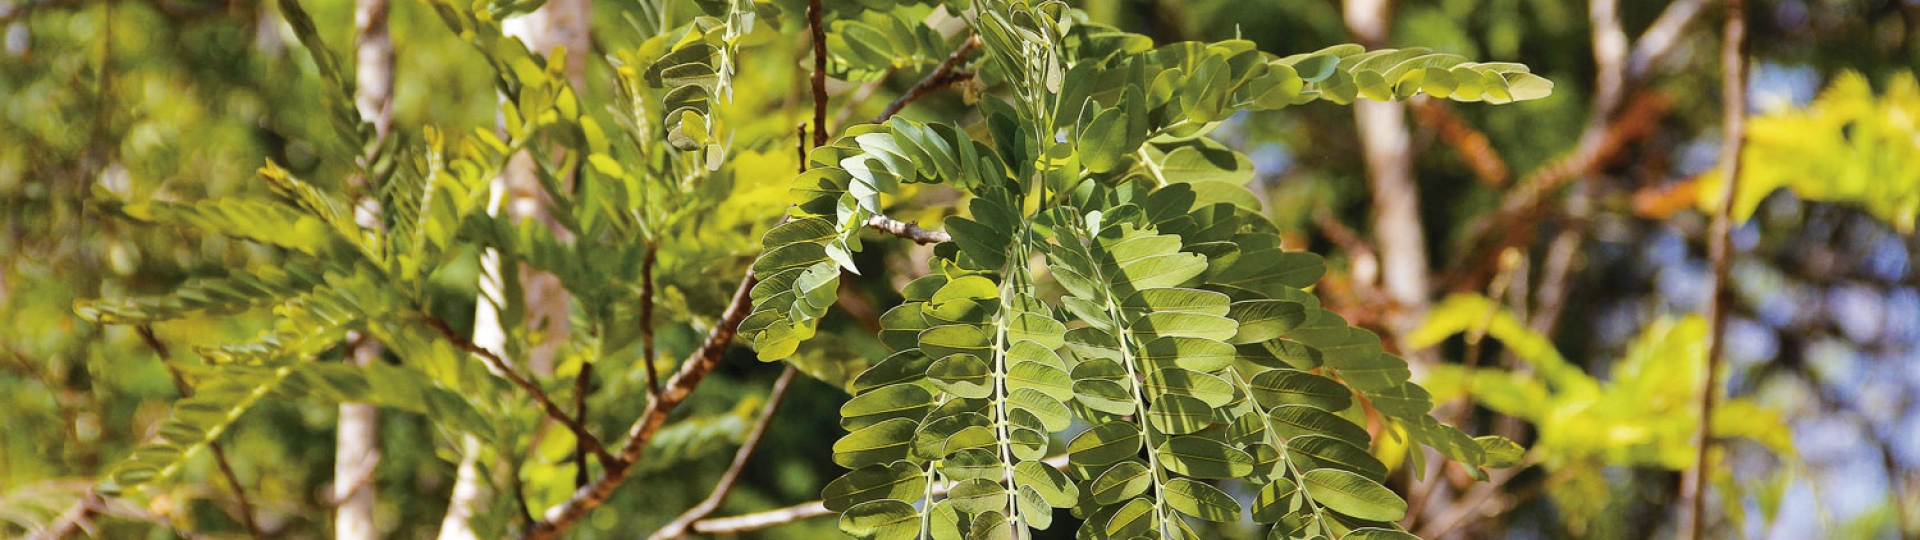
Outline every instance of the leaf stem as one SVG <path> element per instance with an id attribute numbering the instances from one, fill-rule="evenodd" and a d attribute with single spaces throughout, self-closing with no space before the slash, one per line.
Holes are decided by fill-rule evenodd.
<path id="1" fill-rule="evenodd" d="M 242 522 L 252 538 L 258 539 L 263 537 L 262 531 L 255 519 L 253 507 L 247 493 L 231 465 L 222 445 L 218 441 L 208 440 L 208 446 L 218 468 L 233 492 Z M 187 384 L 178 367 L 174 362 L 168 346 L 158 338 L 149 325 L 136 326 L 136 331 L 146 345 L 153 350 L 169 374 L 176 389 L 182 399 L 191 398 L 194 394 L 193 388 Z"/>
<path id="2" fill-rule="evenodd" d="M 1707 527 L 1706 501 L 1714 440 L 1711 427 L 1719 387 L 1717 381 L 1724 347 L 1728 312 L 1732 298 L 1728 281 L 1732 250 L 1733 207 L 1738 196 L 1742 170 L 1741 157 L 1746 140 L 1746 26 L 1744 0 L 1727 0 L 1724 39 L 1722 49 L 1724 130 L 1721 154 L 1725 189 L 1710 228 L 1709 257 L 1713 269 L 1707 317 L 1711 326 L 1707 339 L 1707 349 L 1698 405 L 1699 425 L 1692 440 L 1697 453 L 1694 467 L 1682 480 L 1682 497 L 1687 503 L 1683 516 L 1682 538 L 1697 539 L 1704 537 Z"/>

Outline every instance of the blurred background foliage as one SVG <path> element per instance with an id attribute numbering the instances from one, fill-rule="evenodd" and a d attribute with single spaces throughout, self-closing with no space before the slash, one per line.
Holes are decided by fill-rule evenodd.
<path id="1" fill-rule="evenodd" d="M 330 188 L 352 165 L 320 157 L 353 151 L 331 134 L 315 69 L 270 3 L 199 0 L 10 0 L 0 5 L 0 357 L 0 537 L 24 532 L 53 519 L 146 436 L 178 396 L 154 353 L 131 328 L 93 326 L 74 315 L 75 300 L 167 292 L 188 279 L 277 264 L 287 254 L 255 245 L 109 217 L 98 202 L 267 196 L 254 171 L 267 159 Z M 1717 537 L 1916 538 L 1920 524 L 1920 286 L 1912 224 L 1920 177 L 1920 112 L 1911 71 L 1920 61 L 1920 2 L 1909 0 L 1759 0 L 1750 3 L 1754 99 L 1752 168 L 1736 242 L 1727 372 L 1732 433 L 1750 437 L 1724 446 Z M 1541 330 L 1517 323 L 1541 308 L 1480 282 L 1450 281 L 1449 290 L 1481 295 L 1441 304 L 1417 341 L 1450 365 L 1426 374 L 1437 398 L 1471 395 L 1482 406 L 1455 411 L 1471 423 L 1526 434 L 1534 466 L 1505 483 L 1490 513 L 1455 531 L 1473 538 L 1640 538 L 1672 534 L 1677 471 L 1689 466 L 1683 425 L 1702 325 L 1684 316 L 1703 311 L 1708 299 L 1704 201 L 1712 201 L 1720 115 L 1715 6 L 1678 38 L 1673 58 L 1634 92 L 1661 102 L 1639 138 L 1552 206 L 1521 259 L 1546 259 L 1549 238 L 1575 230 L 1580 240 L 1557 323 Z M 787 15 L 760 25 L 739 65 L 732 103 L 720 105 L 737 163 L 708 226 L 662 243 L 663 321 L 711 321 L 758 247 L 757 236 L 785 206 L 795 126 L 807 118 L 800 18 Z M 1522 62 L 1557 83 L 1553 97 L 1504 107 L 1449 107 L 1511 171 L 1534 171 L 1573 147 L 1584 129 L 1596 78 L 1587 6 L 1555 0 L 1402 0 L 1396 4 L 1389 46 L 1422 46 L 1490 61 Z M 1368 234 L 1369 197 L 1352 115 L 1342 107 L 1312 106 L 1233 117 L 1217 136 L 1253 158 L 1269 214 L 1288 231 L 1291 246 L 1327 254 L 1333 269 L 1319 292 L 1355 321 L 1378 320 L 1363 293 L 1369 256 L 1346 236 Z M 281 538 L 326 538 L 334 407 L 288 400 L 252 410 L 225 439 L 264 529 Z M 711 441 L 652 466 L 608 504 L 628 511 L 595 513 L 575 538 L 650 531 L 705 495 L 779 366 L 756 363 L 739 347 L 686 406 Z M 496 103 L 491 69 L 422 2 L 394 3 L 395 131 L 493 129 Z M 1338 1 L 1090 0 L 1073 3 L 1095 19 L 1168 41 L 1243 37 L 1282 55 L 1349 41 Z M 724 512 L 744 512 L 809 501 L 840 471 L 829 459 L 843 393 L 834 384 L 802 379 Z M 1440 269 L 1469 263 L 1472 223 L 1493 212 L 1518 179 L 1485 177 L 1419 114 L 1412 130 L 1429 259 Z M 438 454 L 431 425 L 415 415 L 383 415 L 379 519 L 388 538 L 432 538 L 452 482 L 454 457 Z M 926 254 L 876 243 L 837 310 L 807 350 L 815 376 L 842 380 L 881 352 L 865 322 L 899 301 L 898 288 Z M 162 495 L 110 505 L 99 538 L 234 536 L 244 532 L 211 461 L 201 457 Z M 834 117 L 869 118 L 943 56 L 895 58 L 885 67 L 843 39 L 835 46 Z M 635 2 L 596 1 L 586 96 L 611 96 L 614 71 L 601 57 L 635 47 Z M 155 328 L 177 353 L 258 335 L 267 318 L 243 316 L 174 321 Z M 646 383 L 629 364 L 610 367 L 594 409 L 619 419 L 637 416 Z M 330 44 L 352 43 L 352 2 L 324 0 L 306 4 Z M 1669 2 L 1623 0 L 1618 14 L 1629 35 L 1649 27 Z M 696 347 L 704 332 L 683 323 L 661 331 L 662 356 L 675 359 Z M 951 211 L 952 193 L 929 190 L 903 219 L 929 222 Z M 814 538 L 837 534 L 824 518 L 754 534 L 764 538 Z M 905 116 L 953 116 L 963 97 L 953 91 L 922 99 Z M 762 7 L 793 15 L 805 2 L 773 0 Z M 472 275 L 446 275 L 447 288 L 473 287 Z M 903 19 L 920 21 L 928 7 L 900 7 Z M 529 494 L 549 504 L 566 493 Z M 1524 263 L 1501 275 L 1528 277 Z M 471 304 L 437 311 L 470 315 Z"/>

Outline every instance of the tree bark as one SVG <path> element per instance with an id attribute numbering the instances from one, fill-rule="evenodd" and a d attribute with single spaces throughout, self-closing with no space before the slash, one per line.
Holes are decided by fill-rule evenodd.
<path id="1" fill-rule="evenodd" d="M 336 540 L 371 540 L 379 536 L 375 519 L 375 487 L 372 478 L 379 459 L 377 435 L 378 413 L 374 405 L 365 403 L 344 403 L 340 406 L 334 472 L 333 497 L 337 504 L 334 522 Z M 356 49 L 355 105 L 363 120 L 372 122 L 379 137 L 385 137 L 390 128 L 393 52 L 388 26 L 388 0 L 355 0 Z M 351 346 L 350 361 L 362 366 L 378 361 L 384 349 L 379 342 L 361 335 Z M 362 227 L 379 228 L 381 224 L 376 202 L 365 200 L 356 205 L 356 219 Z"/>

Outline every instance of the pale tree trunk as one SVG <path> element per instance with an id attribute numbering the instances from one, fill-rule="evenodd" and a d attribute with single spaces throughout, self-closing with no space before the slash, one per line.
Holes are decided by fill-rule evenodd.
<path id="1" fill-rule="evenodd" d="M 1367 178 L 1372 200 L 1372 231 L 1380 257 L 1382 288 L 1394 305 L 1385 321 L 1396 339 L 1404 335 L 1423 318 L 1429 303 L 1429 263 L 1426 256 L 1426 242 L 1420 218 L 1417 186 L 1412 173 L 1411 146 L 1403 103 L 1362 100 L 1355 103 L 1356 122 L 1367 169 Z M 1389 0 L 1344 0 L 1344 15 L 1347 26 L 1356 39 L 1369 48 L 1384 47 L 1391 27 L 1391 6 Z"/>
<path id="2" fill-rule="evenodd" d="M 339 540 L 371 540 L 379 536 L 374 516 L 375 502 L 374 471 L 380 458 L 377 447 L 378 415 L 374 405 L 365 403 L 342 403 L 340 407 L 334 473 L 334 499 L 338 504 L 334 518 L 335 537 Z M 356 86 L 355 105 L 362 118 L 373 123 L 380 137 L 386 137 L 391 122 L 392 46 L 387 24 L 389 7 L 387 0 L 355 0 L 356 46 Z M 368 335 L 352 340 L 351 361 L 362 366 L 379 361 L 384 347 Z M 362 227 L 379 228 L 381 224 L 376 202 L 369 191 L 366 199 L 356 204 L 356 218 Z"/>
<path id="3" fill-rule="evenodd" d="M 563 46 L 568 77 L 576 93 L 584 93 L 591 13 L 590 0 L 550 0 L 535 12 L 504 21 L 504 33 L 522 40 L 536 54 L 546 55 Z M 569 335 L 569 295 L 555 276 L 529 268 L 517 269 L 525 299 L 528 331 L 542 333 L 546 336 L 526 352 L 527 367 L 538 376 L 553 373 L 555 353 Z M 493 180 L 489 214 L 498 216 L 503 211 L 511 220 L 540 219 L 559 237 L 566 234 L 546 212 L 547 199 L 528 155 L 520 154 L 511 159 L 502 174 Z M 478 460 L 481 448 L 477 439 L 469 435 L 462 442 L 462 457 L 449 507 L 438 536 L 439 540 L 477 540 L 471 520 L 489 496 L 485 481 L 480 477 Z M 503 271 L 499 254 L 490 248 L 481 257 L 480 293 L 475 314 L 473 343 L 506 357 L 507 333 L 500 320 L 499 305 L 505 305 Z"/>

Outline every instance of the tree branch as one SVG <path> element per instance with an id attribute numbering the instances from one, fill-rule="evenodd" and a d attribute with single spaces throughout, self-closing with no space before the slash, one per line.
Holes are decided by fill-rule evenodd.
<path id="1" fill-rule="evenodd" d="M 653 330 L 653 313 L 655 305 L 653 272 L 657 256 L 657 247 L 650 245 L 646 251 L 641 270 L 640 317 L 643 362 L 646 370 L 649 395 L 656 397 L 660 394 L 659 377 L 655 363 L 655 336 Z"/>
<path id="2" fill-rule="evenodd" d="M 1746 140 L 1747 97 L 1746 92 L 1746 23 L 1744 0 L 1727 0 L 1725 25 L 1722 49 L 1724 132 L 1721 152 L 1725 181 L 1725 189 L 1710 228 L 1709 257 L 1713 269 L 1707 317 L 1710 325 L 1704 378 L 1701 383 L 1698 407 L 1699 424 L 1693 438 L 1696 454 L 1695 466 L 1683 478 L 1681 493 L 1686 506 L 1682 511 L 1681 538 L 1698 539 L 1703 537 L 1707 528 L 1706 500 L 1714 441 L 1711 426 L 1719 388 L 1717 381 L 1725 345 L 1725 335 L 1729 309 L 1733 300 L 1728 280 L 1732 250 L 1731 233 L 1733 226 L 1732 209 L 1738 194 L 1742 170 L 1741 158 Z"/>
<path id="3" fill-rule="evenodd" d="M 938 231 L 923 229 L 916 224 L 898 221 L 882 215 L 876 215 L 868 220 L 866 227 L 884 232 L 903 239 L 911 240 L 919 244 L 934 244 L 952 241 L 951 235 L 943 231 Z"/>
<path id="4" fill-rule="evenodd" d="M 494 352 L 458 335 L 441 319 L 427 314 L 425 323 L 433 328 L 458 349 L 481 357 L 496 371 L 532 396 L 547 416 L 567 427 L 576 437 L 579 445 L 595 455 L 604 465 L 614 462 L 615 458 L 607 452 L 596 437 L 590 433 L 580 421 L 565 412 L 543 391 L 532 381 L 519 373 L 504 359 Z"/>
<path id="5" fill-rule="evenodd" d="M 751 308 L 750 291 L 760 280 L 750 269 L 720 320 L 716 321 L 703 345 L 684 361 L 680 370 L 669 379 L 658 397 L 650 397 L 642 416 L 631 427 L 617 457 L 605 463 L 605 470 L 597 481 L 577 491 L 566 501 L 548 510 L 543 518 L 523 537 L 531 540 L 545 540 L 554 538 L 591 510 L 602 504 L 625 479 L 635 462 L 643 456 L 646 444 L 664 423 L 667 415 L 690 394 L 719 361 L 736 334 L 739 324 L 748 314 Z"/>
<path id="6" fill-rule="evenodd" d="M 1411 101 L 1411 108 L 1420 121 L 1435 128 L 1443 142 L 1454 149 L 1485 184 L 1492 186 L 1504 185 L 1509 179 L 1511 172 L 1506 162 L 1492 146 L 1487 136 L 1458 115 L 1447 104 L 1435 99 L 1422 97 Z"/>
<path id="7" fill-rule="evenodd" d="M 729 467 L 716 484 L 714 490 L 707 498 L 649 537 L 649 540 L 673 540 L 687 535 L 692 524 L 716 511 L 730 493 L 746 464 L 762 440 L 790 384 L 798 371 L 790 363 L 776 381 L 755 425 L 737 451 Z"/>
<path id="8" fill-rule="evenodd" d="M 696 534 L 715 535 L 728 535 L 770 528 L 812 518 L 833 515 L 834 513 L 824 507 L 823 501 L 813 501 L 806 503 L 778 509 L 736 516 L 699 520 L 690 525 L 689 531 Z"/>
<path id="9" fill-rule="evenodd" d="M 258 539 L 264 536 L 255 519 L 253 507 L 243 485 L 234 471 L 222 445 L 217 441 L 208 441 L 208 446 L 217 467 L 229 485 L 238 505 L 241 520 L 252 538 Z M 170 375 L 176 389 L 182 399 L 191 398 L 194 392 L 191 386 L 187 384 L 178 367 L 173 362 L 169 347 L 159 339 L 149 325 L 136 326 L 136 331 L 143 341 L 157 356 Z"/>
<path id="10" fill-rule="evenodd" d="M 904 109 L 907 105 L 929 93 L 968 80 L 974 76 L 970 73 L 956 71 L 975 50 L 983 45 L 978 35 L 968 37 L 955 52 L 951 54 L 934 70 L 895 100 L 875 119 L 874 123 L 884 122 Z"/>
<path id="11" fill-rule="evenodd" d="M 1449 507 L 1448 511 L 1419 529 L 1417 536 L 1421 538 L 1441 538 L 1453 532 L 1496 496 L 1506 484 L 1521 472 L 1538 462 L 1539 457 L 1530 452 L 1521 464 L 1491 473 L 1489 480 L 1477 484 L 1461 497 L 1459 501 Z"/>
<path id="12" fill-rule="evenodd" d="M 825 146 L 828 138 L 826 121 L 828 102 L 825 84 L 827 56 L 825 30 L 822 21 L 822 9 L 821 0 L 810 0 L 806 12 L 813 53 L 813 71 L 810 76 L 811 90 L 813 101 L 813 147 Z"/>
<path id="13" fill-rule="evenodd" d="M 1446 282 L 1456 288 L 1467 287 L 1485 277 L 1482 271 L 1505 248 L 1527 241 L 1534 225 L 1544 214 L 1545 201 L 1567 184 L 1610 163 L 1626 145 L 1645 136 L 1670 105 L 1670 99 L 1656 93 L 1638 93 L 1629 91 L 1670 57 L 1683 30 L 1696 18 L 1703 0 L 1676 0 L 1663 11 L 1654 24 L 1630 45 L 1624 44 L 1611 2 L 1595 2 L 1589 13 L 1595 27 L 1596 93 L 1588 127 L 1572 150 L 1531 172 L 1509 192 L 1494 215 L 1481 218 L 1468 227 L 1467 256 L 1458 259 Z"/>

